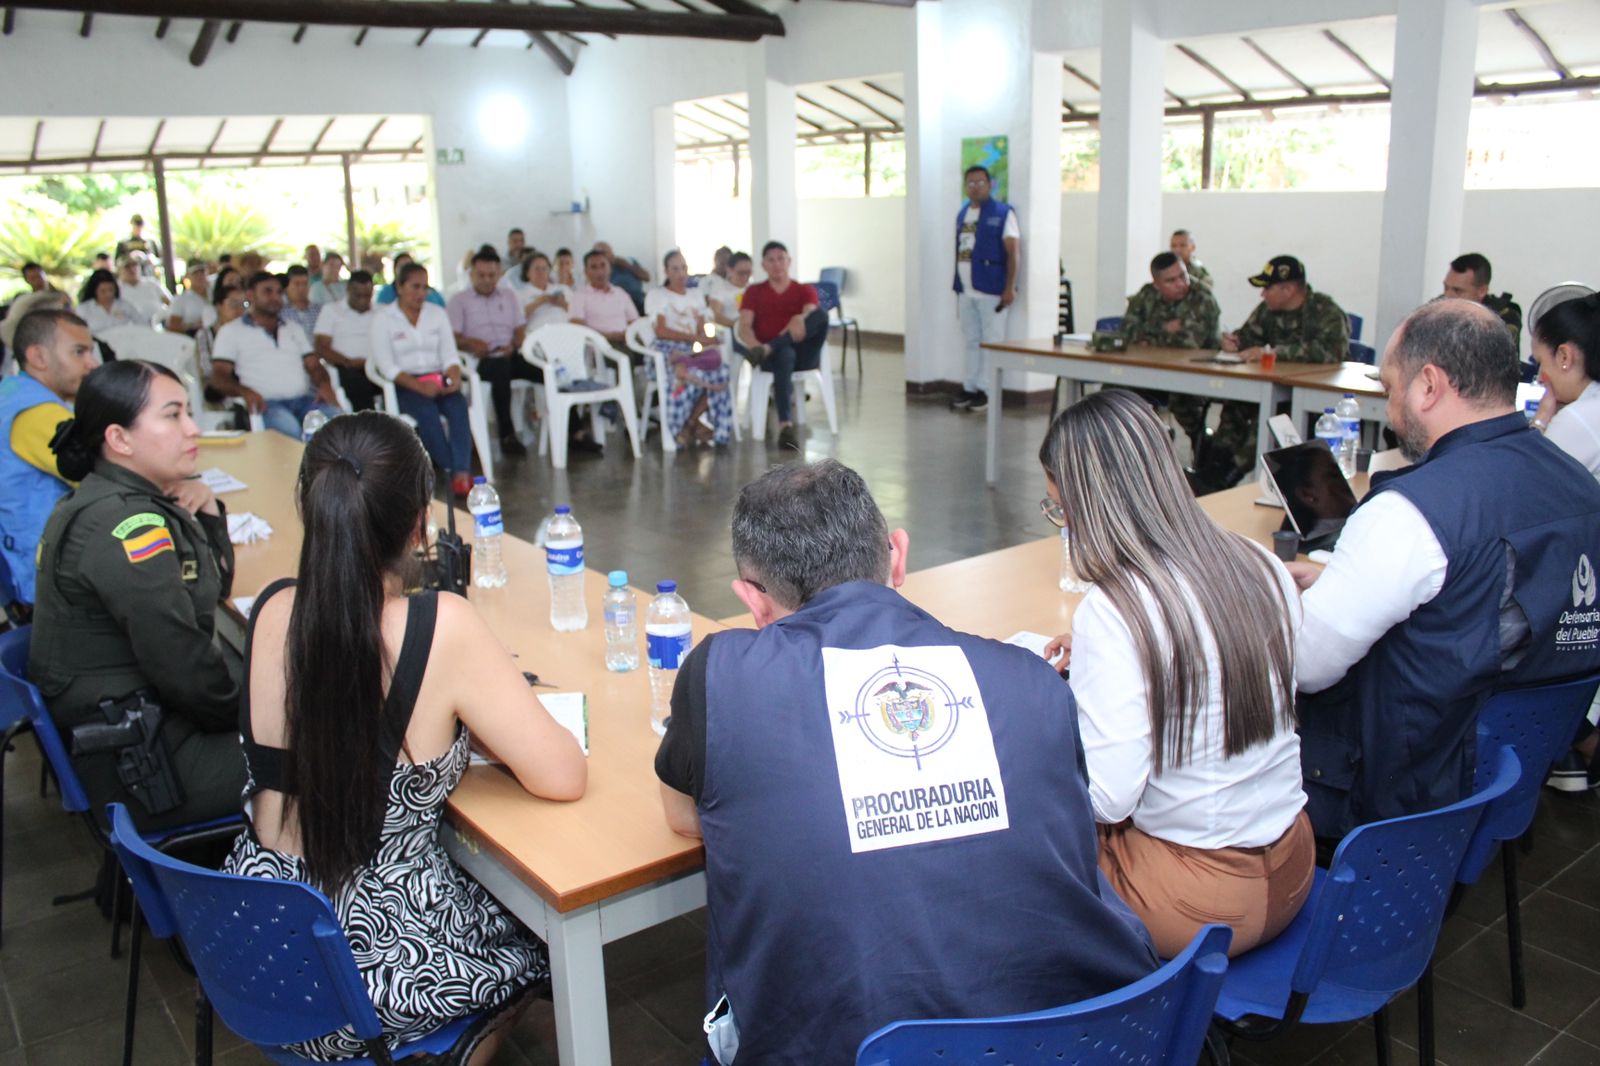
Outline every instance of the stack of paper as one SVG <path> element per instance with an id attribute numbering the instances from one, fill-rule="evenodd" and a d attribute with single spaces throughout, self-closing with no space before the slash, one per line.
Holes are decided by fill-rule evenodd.
<path id="1" fill-rule="evenodd" d="M 579 692 L 547 693 L 537 695 L 539 701 L 556 722 L 571 733 L 578 742 L 584 755 L 589 756 L 587 709 L 586 694 Z M 503 765 L 498 757 L 476 750 L 470 758 L 471 765 Z"/>
<path id="2" fill-rule="evenodd" d="M 235 514 L 231 513 L 227 516 L 230 541 L 236 545 L 246 545 L 269 538 L 273 530 L 265 520 L 249 512 Z"/>
<path id="3" fill-rule="evenodd" d="M 199 475 L 199 479 L 217 495 L 248 489 L 247 485 L 222 469 L 213 467 L 202 471 Z"/>

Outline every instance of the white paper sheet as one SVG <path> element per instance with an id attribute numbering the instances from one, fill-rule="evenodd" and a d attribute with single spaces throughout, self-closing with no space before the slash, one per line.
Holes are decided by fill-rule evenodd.
<path id="1" fill-rule="evenodd" d="M 216 494 L 220 495 L 226 493 L 246 490 L 249 486 L 221 468 L 213 467 L 200 472 L 199 479 Z"/>

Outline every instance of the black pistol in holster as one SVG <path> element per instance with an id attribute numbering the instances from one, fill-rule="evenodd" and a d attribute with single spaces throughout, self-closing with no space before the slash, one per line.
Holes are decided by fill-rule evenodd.
<path id="1" fill-rule="evenodd" d="M 115 752 L 117 776 L 122 784 L 152 816 L 163 814 L 182 806 L 185 796 L 160 735 L 164 719 L 164 709 L 147 690 L 140 690 L 122 698 L 101 700 L 98 705 L 106 724 L 92 722 L 71 729 L 71 752 L 75 756 L 108 751 Z"/>

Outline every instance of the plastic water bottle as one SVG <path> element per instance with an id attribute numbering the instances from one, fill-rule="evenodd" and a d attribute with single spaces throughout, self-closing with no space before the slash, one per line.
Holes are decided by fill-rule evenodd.
<path id="1" fill-rule="evenodd" d="M 668 580 L 657 583 L 657 594 L 649 606 L 646 621 L 646 635 L 651 693 L 650 723 L 656 735 L 664 735 L 670 711 L 670 701 L 678 669 L 689 651 L 692 641 L 690 610 L 686 602 L 676 591 L 676 582 Z"/>
<path id="2" fill-rule="evenodd" d="M 584 559 L 582 530 L 568 505 L 558 505 L 548 527 L 545 547 L 551 595 L 551 625 L 560 633 L 581 630 L 587 626 L 587 608 L 583 591 Z"/>
<path id="3" fill-rule="evenodd" d="M 1341 470 L 1347 479 L 1355 475 L 1357 467 L 1357 451 L 1360 445 L 1361 431 L 1361 418 L 1359 405 L 1353 393 L 1345 393 L 1335 408 L 1335 412 L 1340 421 L 1343 434 L 1340 448 L 1337 454 Z"/>
<path id="4" fill-rule="evenodd" d="M 637 642 L 637 618 L 634 592 L 627 587 L 628 577 L 627 572 L 618 570 L 608 573 L 609 587 L 602 600 L 606 648 L 605 664 L 608 670 L 616 672 L 631 671 L 639 666 L 639 656 Z"/>
<path id="5" fill-rule="evenodd" d="M 1344 437 L 1344 427 L 1332 408 L 1324 408 L 1324 413 L 1317 421 L 1315 427 L 1315 437 L 1329 448 L 1336 461 L 1339 459 Z"/>
<path id="6" fill-rule="evenodd" d="M 555 375 L 557 391 L 564 392 L 569 390 L 572 383 L 571 373 L 569 369 L 564 363 L 558 362 L 555 368 Z"/>
<path id="7" fill-rule="evenodd" d="M 1073 568 L 1071 559 L 1069 530 L 1063 526 L 1060 531 L 1061 543 L 1061 559 L 1059 585 L 1061 591 L 1071 593 L 1086 593 L 1093 587 L 1093 583 L 1080 579 Z"/>
<path id="8" fill-rule="evenodd" d="M 1525 417 L 1530 424 L 1536 420 L 1541 401 L 1537 399 L 1530 399 L 1524 402 L 1524 411 Z"/>
<path id="9" fill-rule="evenodd" d="M 500 499 L 497 492 L 482 475 L 475 478 L 468 496 L 468 508 L 474 519 L 473 555 L 472 566 L 474 584 L 481 588 L 500 588 L 507 583 L 507 574 L 502 555 L 503 524 Z"/>
<path id="10" fill-rule="evenodd" d="M 305 416 L 302 422 L 302 430 L 301 435 L 303 443 L 309 443 L 317 431 L 321 429 L 329 420 L 327 415 L 318 407 L 313 407 Z"/>

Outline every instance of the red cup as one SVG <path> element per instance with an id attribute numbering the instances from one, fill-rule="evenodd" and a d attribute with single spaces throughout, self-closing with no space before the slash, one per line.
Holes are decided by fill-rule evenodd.
<path id="1" fill-rule="evenodd" d="M 1277 356 L 1275 350 L 1267 349 L 1262 352 L 1260 359 L 1260 366 L 1263 371 L 1270 372 L 1275 369 Z"/>

